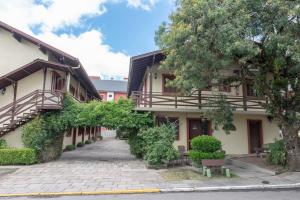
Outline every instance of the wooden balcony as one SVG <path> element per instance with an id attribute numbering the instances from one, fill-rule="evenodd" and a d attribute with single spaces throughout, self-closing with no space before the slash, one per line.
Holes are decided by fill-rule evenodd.
<path id="1" fill-rule="evenodd" d="M 57 110 L 63 108 L 63 92 L 61 91 L 41 90 L 37 90 L 1 108 L 0 109 L 0 136 L 16 128 L 37 116 L 41 111 L 46 110 Z"/>
<path id="2" fill-rule="evenodd" d="M 171 110 L 173 111 L 180 110 L 184 110 L 188 111 L 190 110 L 199 111 L 199 109 L 210 109 L 217 108 L 220 100 L 221 95 L 206 94 L 185 96 L 176 94 L 166 94 L 154 92 L 150 93 L 146 93 L 139 91 L 133 91 L 132 94 L 132 98 L 135 102 L 136 110 L 152 110 L 159 111 L 160 109 L 163 111 Z M 265 98 L 251 97 L 236 96 L 228 95 L 222 95 L 232 108 L 233 107 L 237 111 L 245 112 L 244 111 L 250 112 L 253 111 L 266 111 L 263 107 L 267 100 Z"/>

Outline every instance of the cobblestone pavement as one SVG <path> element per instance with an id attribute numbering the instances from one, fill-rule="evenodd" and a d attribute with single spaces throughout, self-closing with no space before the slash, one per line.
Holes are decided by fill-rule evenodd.
<path id="1" fill-rule="evenodd" d="M 146 169 L 143 162 L 134 158 L 130 153 L 127 145 L 125 141 L 117 140 L 112 137 L 108 137 L 103 140 L 72 151 L 63 153 L 62 157 L 57 161 L 29 166 L 22 166 L 16 171 L 12 173 L 4 175 L 0 177 L 0 193 L 48 192 L 60 192 L 83 191 L 116 190 L 128 189 L 157 188 L 163 180 L 156 171 Z M 2 171 L 11 168 L 2 166 Z"/>
<path id="2" fill-rule="evenodd" d="M 288 173 L 278 176 L 272 176 L 231 166 L 235 174 L 239 176 L 235 178 L 211 178 L 213 179 L 204 178 L 197 180 L 187 180 L 167 181 L 162 178 L 161 173 L 167 170 L 150 170 L 146 168 L 144 162 L 136 159 L 129 152 L 128 144 L 124 141 L 114 139 L 113 135 L 109 134 L 102 140 L 71 152 L 65 152 L 59 160 L 53 162 L 40 164 L 29 166 L 0 166 L 0 171 L 5 172 L 0 175 L 0 194 L 19 193 L 50 192 L 77 192 L 84 191 L 86 192 L 131 189 L 156 188 L 174 188 L 220 186 L 261 184 L 263 181 L 267 181 L 271 184 L 279 184 L 300 182 L 300 173 Z"/>

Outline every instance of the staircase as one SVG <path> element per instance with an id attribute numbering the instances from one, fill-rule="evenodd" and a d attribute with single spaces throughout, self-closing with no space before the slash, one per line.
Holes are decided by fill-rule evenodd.
<path id="1" fill-rule="evenodd" d="M 59 91 L 44 90 L 37 90 L 25 96 L 1 108 L 0 109 L 0 137 L 14 130 L 20 126 L 31 120 L 37 116 L 41 112 L 47 110 L 55 110 L 62 109 L 63 105 L 63 92 Z"/>

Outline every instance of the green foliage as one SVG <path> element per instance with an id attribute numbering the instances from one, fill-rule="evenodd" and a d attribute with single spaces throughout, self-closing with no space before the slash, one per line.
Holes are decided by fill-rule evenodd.
<path id="1" fill-rule="evenodd" d="M 75 145 L 68 145 L 65 147 L 65 151 L 72 151 L 76 149 Z"/>
<path id="2" fill-rule="evenodd" d="M 185 92 L 190 92 L 194 89 L 204 89 L 208 86 L 217 87 L 224 79 L 231 85 L 240 87 L 251 80 L 254 86 L 254 90 L 257 95 L 267 97 L 268 102 L 260 105 L 267 109 L 267 114 L 273 117 L 283 131 L 283 138 L 287 146 L 288 158 L 299 160 L 299 151 L 289 141 L 289 137 L 296 137 L 296 133 L 300 130 L 300 120 L 299 116 L 300 108 L 300 80 L 300 58 L 299 9 L 300 5 L 299 0 L 262 0 L 258 1 L 240 0 L 178 0 L 177 8 L 170 16 L 170 22 L 162 24 L 156 35 L 156 42 L 167 57 L 161 66 L 165 69 L 174 71 L 176 76 L 175 85 Z M 224 124 L 224 129 L 235 129 L 232 125 L 232 115 L 225 115 L 228 109 L 217 109 L 220 115 L 226 116 L 218 121 Z M 235 79 L 224 77 L 224 71 L 232 71 L 233 66 L 241 72 Z M 297 164 L 293 168 L 299 167 L 299 162 L 291 162 Z"/>
<path id="3" fill-rule="evenodd" d="M 25 147 L 31 148 L 37 150 L 35 151 L 40 152 L 44 147 L 45 146 L 50 143 L 49 138 L 46 131 L 44 130 L 44 126 L 45 122 L 43 118 L 44 117 L 39 116 L 30 122 L 26 124 L 23 130 L 22 136 L 22 140 Z"/>
<path id="4" fill-rule="evenodd" d="M 86 144 L 83 142 L 78 142 L 77 145 L 77 147 L 82 147 Z"/>
<path id="5" fill-rule="evenodd" d="M 85 144 L 91 144 L 93 142 L 91 140 L 87 140 L 86 139 Z"/>
<path id="6" fill-rule="evenodd" d="M 192 139 L 191 144 L 192 150 L 189 151 L 189 156 L 192 161 L 197 164 L 201 164 L 202 159 L 224 159 L 225 157 L 225 153 L 226 152 L 222 151 L 222 146 L 220 141 L 214 137 L 213 136 L 201 135 L 203 136 L 198 136 Z"/>
<path id="7" fill-rule="evenodd" d="M 0 165 L 10 165 L 23 164 L 27 165 L 36 163 L 36 155 L 35 150 L 27 148 L 19 149 L 9 148 L 11 149 L 0 149 Z"/>
<path id="8" fill-rule="evenodd" d="M 146 150 L 145 148 L 146 146 L 145 142 L 141 136 L 139 135 L 134 135 L 132 134 L 129 138 L 128 143 L 130 147 L 130 152 L 138 158 L 143 158 L 145 154 Z"/>
<path id="9" fill-rule="evenodd" d="M 215 152 L 219 150 L 221 150 L 221 142 L 214 137 L 205 135 L 201 136 L 199 136 L 192 139 L 191 144 L 192 149 L 195 151 L 206 152 L 206 153 Z"/>
<path id="10" fill-rule="evenodd" d="M 139 135 L 143 140 L 145 145 L 144 148 L 144 157 L 147 162 L 152 165 L 157 165 L 161 164 L 166 161 L 167 162 L 168 162 L 177 158 L 178 157 L 178 153 L 175 149 L 173 145 L 174 141 L 175 141 L 176 129 L 174 125 L 168 124 L 164 124 L 159 127 L 155 127 L 142 130 L 139 134 Z"/>
<path id="11" fill-rule="evenodd" d="M 279 165 L 285 166 L 287 162 L 286 157 L 286 151 L 283 140 L 276 140 L 274 143 L 270 144 L 269 145 L 269 151 L 270 151 L 267 156 L 267 159 L 270 164 Z"/>
<path id="12" fill-rule="evenodd" d="M 5 140 L 0 138 L 0 149 L 3 149 L 8 148 L 7 142 Z"/>
<path id="13" fill-rule="evenodd" d="M 59 141 L 63 136 L 66 131 L 72 128 L 80 127 L 103 126 L 112 129 L 117 129 L 119 132 L 136 135 L 139 130 L 143 127 L 148 127 L 153 125 L 153 120 L 150 113 L 140 113 L 133 111 L 133 102 L 130 100 L 125 100 L 121 99 L 117 102 L 106 102 L 92 101 L 88 103 L 78 103 L 68 94 L 66 94 L 64 100 L 64 106 L 62 110 L 43 113 L 35 119 L 25 125 L 22 135 L 22 139 L 25 146 L 36 150 L 38 154 L 44 154 L 48 151 L 46 147 L 54 146 L 55 141 Z M 84 146 L 80 142 L 77 146 Z M 102 135 L 98 138 L 102 141 Z M 85 142 L 90 143 L 91 141 Z"/>

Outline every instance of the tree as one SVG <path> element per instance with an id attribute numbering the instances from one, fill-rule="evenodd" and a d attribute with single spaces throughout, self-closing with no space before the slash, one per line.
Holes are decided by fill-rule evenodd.
<path id="1" fill-rule="evenodd" d="M 229 84 L 242 84 L 252 79 L 257 95 L 265 96 L 268 100 L 263 106 L 266 110 L 267 114 L 274 118 L 282 131 L 283 138 L 287 153 L 288 166 L 292 170 L 300 171 L 300 151 L 298 133 L 300 126 L 300 48 L 300 0 L 262 0 L 258 1 L 240 0 L 177 0 L 177 8 L 170 17 L 170 23 L 162 24 L 156 34 L 156 42 L 166 55 L 166 60 L 162 63 L 163 67 L 174 71 L 176 76 L 175 85 L 185 91 L 189 91 L 193 88 L 204 89 L 212 81 L 218 83 L 222 82 L 222 71 L 233 65 L 238 67 L 241 72 L 241 76 L 226 80 Z"/>

